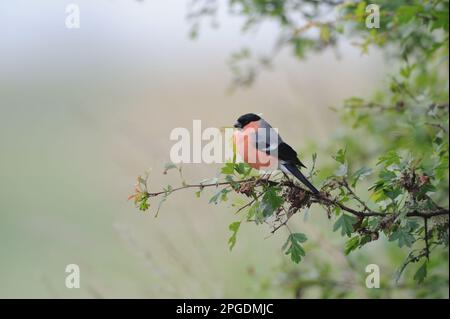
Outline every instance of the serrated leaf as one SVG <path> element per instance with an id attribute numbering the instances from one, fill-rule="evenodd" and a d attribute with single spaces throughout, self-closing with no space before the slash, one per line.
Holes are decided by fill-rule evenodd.
<path id="1" fill-rule="evenodd" d="M 229 247 L 229 248 L 231 251 L 234 247 L 236 243 L 236 237 L 240 227 L 241 223 L 240 220 L 239 222 L 234 222 L 229 225 L 229 229 L 232 233 L 228 241 Z"/>
<path id="2" fill-rule="evenodd" d="M 359 247 L 360 240 L 358 236 L 354 236 L 347 241 L 345 245 L 345 251 L 344 249 L 345 255 L 348 255 L 349 253 Z"/>
<path id="3" fill-rule="evenodd" d="M 377 165 L 384 164 L 385 167 L 387 167 L 393 164 L 400 164 L 401 158 L 397 153 L 397 152 L 392 150 L 381 156 L 378 160 Z"/>
<path id="4" fill-rule="evenodd" d="M 144 211 L 148 210 L 148 209 L 150 206 L 147 200 L 142 200 L 139 205 L 139 209 L 142 211 Z"/>
<path id="5" fill-rule="evenodd" d="M 346 160 L 346 150 L 340 149 L 334 157 L 334 159 L 338 162 L 342 164 L 345 164 Z"/>
<path id="6" fill-rule="evenodd" d="M 234 168 L 235 164 L 233 163 L 225 163 L 225 164 L 221 169 L 221 173 L 225 175 L 230 175 L 234 173 Z"/>
<path id="7" fill-rule="evenodd" d="M 333 228 L 333 232 L 334 231 L 341 229 L 341 234 L 342 236 L 346 235 L 350 237 L 353 231 L 353 226 L 356 222 L 356 218 L 352 216 L 346 214 L 342 214 L 336 221 Z"/>
<path id="8" fill-rule="evenodd" d="M 386 170 L 384 170 L 379 173 L 379 177 L 385 182 L 390 182 L 395 179 L 397 178 L 397 176 L 394 172 Z"/>
<path id="9" fill-rule="evenodd" d="M 291 233 L 292 240 L 294 240 L 298 242 L 298 243 L 302 243 L 307 241 L 307 238 L 305 234 L 301 233 L 293 233 L 292 235 Z"/>
<path id="10" fill-rule="evenodd" d="M 283 204 L 284 200 L 281 196 L 278 195 L 277 190 L 279 190 L 274 187 L 269 187 L 265 192 L 260 203 L 259 208 L 262 213 L 263 217 L 267 217 L 272 215 L 276 209 L 277 209 Z"/>
<path id="11" fill-rule="evenodd" d="M 412 20 L 417 14 L 418 13 L 422 11 L 424 9 L 420 6 L 406 5 L 399 7 L 396 11 L 396 16 L 395 14 L 397 21 L 401 24 L 405 24 Z"/>
<path id="12" fill-rule="evenodd" d="M 425 261 L 418 269 L 415 274 L 413 278 L 415 280 L 419 283 L 419 284 L 423 282 L 427 275 L 427 261 Z"/>
<path id="13" fill-rule="evenodd" d="M 305 235 L 301 233 L 293 233 L 291 234 L 290 234 L 285 243 L 283 246 L 283 250 L 284 250 L 286 255 L 290 255 L 291 259 L 294 263 L 298 263 L 300 262 L 302 257 L 305 256 L 305 252 L 303 248 L 300 244 L 301 243 L 305 242 L 307 239 L 306 235 Z"/>
<path id="14" fill-rule="evenodd" d="M 408 229 L 403 228 L 399 228 L 393 232 L 392 233 L 389 238 L 389 241 L 398 241 L 398 245 L 400 248 L 404 246 L 411 247 L 415 240 L 414 236 L 409 232 L 409 227 L 406 228 Z"/>
<path id="15" fill-rule="evenodd" d="M 257 220 L 259 213 L 259 205 L 260 205 L 259 201 L 255 201 L 250 207 L 247 214 L 247 220 L 252 220 L 250 219 L 255 218 L 257 223 L 258 223 L 258 218 Z"/>
<path id="16" fill-rule="evenodd" d="M 251 170 L 251 168 L 248 164 L 244 163 L 237 163 L 239 164 L 235 164 L 234 169 L 238 174 L 243 175 L 245 176 L 249 174 Z"/>

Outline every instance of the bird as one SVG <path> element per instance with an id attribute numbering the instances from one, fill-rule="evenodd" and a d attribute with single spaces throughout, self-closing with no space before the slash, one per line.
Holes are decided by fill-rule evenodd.
<path id="1" fill-rule="evenodd" d="M 273 170 L 280 169 L 286 177 L 288 174 L 292 175 L 307 187 L 314 194 L 320 193 L 308 180 L 299 169 L 307 167 L 299 160 L 297 153 L 291 146 L 284 142 L 276 130 L 271 125 L 258 115 L 253 113 L 248 113 L 239 117 L 234 125 L 237 130 L 234 132 L 233 137 L 237 152 L 248 165 L 256 169 Z"/>

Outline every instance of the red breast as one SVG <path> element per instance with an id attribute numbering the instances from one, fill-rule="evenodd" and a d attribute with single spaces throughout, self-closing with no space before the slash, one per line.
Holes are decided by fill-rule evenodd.
<path id="1" fill-rule="evenodd" d="M 257 149 L 255 140 L 256 138 L 257 131 L 259 127 L 259 121 L 255 121 L 257 122 L 252 122 L 246 125 L 242 130 L 234 132 L 233 136 L 236 147 L 237 152 L 242 158 L 245 162 L 249 164 L 252 168 L 257 169 L 276 169 L 278 166 L 278 162 L 277 158 Z"/>

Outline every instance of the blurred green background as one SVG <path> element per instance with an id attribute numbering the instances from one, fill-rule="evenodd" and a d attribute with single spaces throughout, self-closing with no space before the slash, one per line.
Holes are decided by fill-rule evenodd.
<path id="1" fill-rule="evenodd" d="M 367 96 L 381 85 L 384 72 L 391 66 L 386 64 L 381 53 L 374 50 L 363 56 L 359 49 L 346 42 L 339 44 L 340 55 L 328 50 L 301 63 L 288 52 L 281 53 L 272 71 L 263 73 L 251 89 L 228 93 L 230 74 L 226 62 L 229 55 L 251 39 L 256 50 L 266 50 L 277 32 L 269 24 L 256 34 L 242 36 L 239 31 L 241 21 L 221 11 L 218 30 L 205 29 L 196 41 L 189 40 L 185 0 L 153 1 L 76 1 L 81 10 L 81 29 L 67 29 L 65 8 L 71 1 L 47 1 L 33 2 L 17 0 L 0 2 L 0 213 L 0 298 L 74 298 L 255 297 L 271 298 L 326 297 L 328 288 L 347 297 L 415 297 L 419 292 L 403 288 L 401 283 L 391 290 L 395 268 L 403 259 L 406 253 L 380 239 L 348 257 L 343 254 L 343 239 L 332 231 L 332 224 L 321 211 L 312 209 L 307 219 L 297 215 L 292 226 L 308 235 L 310 248 L 304 262 L 292 265 L 280 250 L 287 234 L 279 232 L 268 240 L 269 228 L 243 225 L 236 248 L 231 252 L 227 248 L 228 224 L 234 220 L 231 207 L 209 205 L 207 198 L 196 199 L 192 192 L 176 193 L 163 207 L 157 220 L 149 213 L 142 214 L 127 200 L 138 174 L 152 167 L 150 182 L 155 189 L 168 183 L 177 184 L 179 177 L 173 172 L 163 176 L 163 166 L 169 159 L 169 132 L 176 127 L 191 128 L 193 119 L 201 119 L 205 128 L 231 125 L 239 115 L 249 112 L 260 113 L 281 131 L 283 138 L 299 150 L 313 142 L 319 145 L 339 133 L 337 114 L 330 110 L 348 96 Z M 184 165 L 185 178 L 192 183 L 214 175 L 219 165 Z M 380 265 L 383 286 L 377 291 L 365 288 L 365 266 L 371 262 Z M 65 266 L 74 263 L 81 268 L 81 289 L 65 288 Z M 436 282 L 424 297 L 448 295 L 448 264 L 438 266 L 436 271 L 447 277 L 447 283 Z M 297 278 L 302 278 L 302 290 L 295 286 Z M 311 154 L 301 154 L 308 165 Z"/>

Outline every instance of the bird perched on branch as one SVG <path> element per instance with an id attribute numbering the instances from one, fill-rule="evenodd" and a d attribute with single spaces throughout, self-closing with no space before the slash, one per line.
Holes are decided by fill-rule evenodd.
<path id="1" fill-rule="evenodd" d="M 248 113 L 239 117 L 234 127 L 238 129 L 234 134 L 234 142 L 238 153 L 246 163 L 248 163 L 252 168 L 264 170 L 273 170 L 280 169 L 285 175 L 289 174 L 294 176 L 314 193 L 320 193 L 307 179 L 300 170 L 304 166 L 298 158 L 296 151 L 282 140 L 277 131 L 272 126 L 259 116 L 252 113 Z"/>

